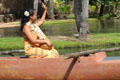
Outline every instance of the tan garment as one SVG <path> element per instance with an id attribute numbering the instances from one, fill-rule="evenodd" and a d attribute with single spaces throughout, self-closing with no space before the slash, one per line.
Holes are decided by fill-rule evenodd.
<path id="1" fill-rule="evenodd" d="M 58 51 L 54 49 L 54 47 L 50 50 L 43 49 L 35 45 L 41 45 L 39 44 L 34 44 L 30 43 L 30 42 L 26 35 L 24 33 L 24 47 L 26 56 L 28 56 L 32 58 L 40 57 L 41 58 L 54 58 L 59 56 L 58 52 L 56 52 Z M 32 30 L 32 34 L 34 38 L 35 39 L 39 39 L 38 35 L 37 34 L 34 30 Z M 48 40 L 48 39 L 42 31 L 41 30 L 41 34 L 43 38 L 43 39 Z M 38 27 L 38 26 L 37 25 L 37 27 Z"/>

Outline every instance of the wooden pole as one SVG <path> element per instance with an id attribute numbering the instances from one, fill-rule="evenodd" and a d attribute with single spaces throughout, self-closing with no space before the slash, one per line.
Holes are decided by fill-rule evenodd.
<path id="1" fill-rule="evenodd" d="M 65 54 L 65 59 L 76 58 L 82 56 L 87 56 L 91 54 L 94 54 L 98 52 L 107 52 L 116 51 L 120 51 L 120 48 L 108 48 L 106 49 L 97 49 L 84 51 L 70 54 L 66 55 Z"/>
<path id="2" fill-rule="evenodd" d="M 79 52 L 75 53 L 73 53 L 65 55 L 65 59 L 76 58 L 82 56 L 87 56 L 91 54 L 94 54 L 98 52 L 107 52 L 116 51 L 120 51 L 120 47 L 116 48 L 112 48 L 102 49 L 96 49 L 84 51 Z M 13 56 L 12 52 L 13 53 L 24 53 L 24 50 L 12 50 L 10 51 L 0 51 L 0 55 L 9 55 Z"/>
<path id="3" fill-rule="evenodd" d="M 14 56 L 13 53 L 24 53 L 24 50 L 13 50 L 9 51 L 0 51 L 0 55 L 9 55 Z"/>

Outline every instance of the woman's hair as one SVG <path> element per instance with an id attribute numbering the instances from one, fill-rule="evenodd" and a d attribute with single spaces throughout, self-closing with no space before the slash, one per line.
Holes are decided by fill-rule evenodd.
<path id="1" fill-rule="evenodd" d="M 31 9 L 27 9 L 29 10 L 25 10 L 22 15 L 21 20 L 21 25 L 20 30 L 22 31 L 24 27 L 25 24 L 30 20 L 30 16 L 33 16 L 35 10 Z"/>

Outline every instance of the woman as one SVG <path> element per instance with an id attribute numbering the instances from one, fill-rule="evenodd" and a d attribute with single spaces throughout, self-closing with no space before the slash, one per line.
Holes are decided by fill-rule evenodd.
<path id="1" fill-rule="evenodd" d="M 43 21 L 44 22 L 47 10 L 46 5 L 45 7 L 44 3 L 42 3 L 42 7 L 44 8 L 44 12 L 41 18 L 41 19 L 36 22 L 36 18 L 37 18 L 36 14 L 37 14 L 35 10 L 31 10 L 31 9 L 24 11 L 24 12 L 21 22 L 21 30 L 23 31 L 24 39 L 24 47 L 26 56 L 31 57 L 29 58 L 34 58 L 38 57 L 43 58 L 52 58 L 59 57 L 59 55 L 57 51 L 56 51 L 51 43 L 47 38 L 44 33 L 43 33 L 39 27 L 39 25 L 40 27 L 42 23 L 43 25 Z"/>

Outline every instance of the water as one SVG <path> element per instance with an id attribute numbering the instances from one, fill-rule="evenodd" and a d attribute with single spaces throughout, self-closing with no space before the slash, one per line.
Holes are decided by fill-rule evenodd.
<path id="1" fill-rule="evenodd" d="M 120 56 L 120 51 L 115 51 L 111 52 L 107 52 L 107 56 L 111 56 L 115 57 L 116 56 Z"/>
<path id="2" fill-rule="evenodd" d="M 0 28 L 0 37 L 13 37 L 22 36 L 22 33 L 18 27 L 13 27 L 11 28 Z"/>
<path id="3" fill-rule="evenodd" d="M 89 29 L 91 33 L 120 33 L 120 20 L 90 20 L 89 23 Z"/>
<path id="4" fill-rule="evenodd" d="M 72 36 L 77 33 L 76 24 L 74 22 L 72 23 L 56 24 L 46 25 L 42 25 L 41 29 L 42 29 L 44 33 L 48 36 L 70 36 L 68 37 Z M 120 31 L 120 21 L 118 20 L 104 20 L 106 21 L 102 20 L 98 20 L 94 19 L 96 20 L 89 20 L 89 29 L 91 33 L 119 33 Z M 21 36 L 22 38 L 22 33 L 19 29 L 19 27 L 14 27 L 12 28 L 0 28 L 0 37 L 12 37 Z M 68 50 L 66 49 L 64 50 L 57 50 L 62 54 L 69 53 L 78 52 L 81 50 L 79 49 L 71 49 L 73 50 L 69 49 Z M 109 53 L 106 55 L 111 56 L 120 56 L 120 54 L 119 54 L 120 52 L 116 52 L 117 54 L 114 55 L 112 54 L 115 53 L 115 52 L 111 53 L 113 52 Z"/>
<path id="5" fill-rule="evenodd" d="M 77 33 L 77 30 L 75 26 L 75 23 L 63 23 L 65 24 L 61 24 L 47 25 L 42 25 L 42 27 L 41 28 L 44 33 L 49 36 L 59 36 L 57 35 L 62 36 L 71 36 L 76 33 Z M 20 31 L 19 27 L 13 27 L 11 28 L 0 28 L 0 37 L 13 37 L 11 36 L 15 37 L 18 36 L 22 36 L 22 32 Z"/>
<path id="6" fill-rule="evenodd" d="M 98 20 L 94 19 L 96 20 L 89 20 L 89 29 L 91 33 L 116 33 L 118 32 L 119 34 L 120 30 L 120 21 L 118 20 L 104 20 L 106 21 L 100 20 Z M 75 22 L 71 23 L 57 24 L 46 25 L 42 25 L 41 29 L 42 29 L 45 34 L 49 36 L 59 36 L 57 35 L 62 36 L 72 36 L 77 33 L 77 30 Z M 22 36 L 22 33 L 19 29 L 19 27 L 13 27 L 11 28 L 0 28 L 0 37 L 5 37 L 16 36 L 14 37 L 18 36 Z"/>
<path id="7" fill-rule="evenodd" d="M 63 36 L 74 36 L 72 35 L 77 33 L 77 31 L 76 24 L 74 23 L 63 23 L 65 24 L 60 24 L 48 25 L 44 25 L 40 28 L 44 31 L 42 32 L 46 32 L 44 33 L 50 36 L 58 36 L 56 35 Z"/>

